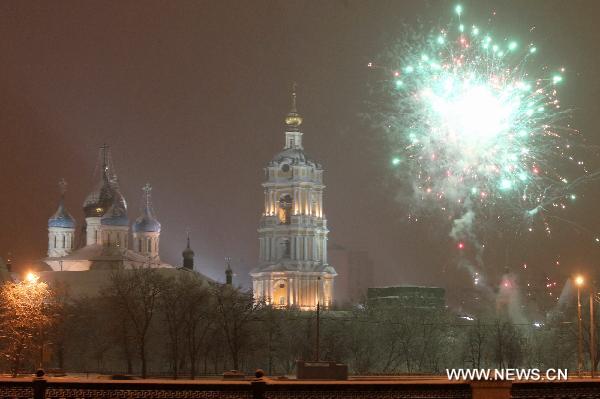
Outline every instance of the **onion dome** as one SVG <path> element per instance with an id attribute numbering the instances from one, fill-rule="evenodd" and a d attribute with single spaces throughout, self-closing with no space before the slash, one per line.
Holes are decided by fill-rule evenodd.
<path id="1" fill-rule="evenodd" d="M 122 195 L 118 192 L 119 190 L 117 178 L 114 172 L 109 148 L 107 145 L 103 145 L 100 150 L 100 158 L 99 162 L 102 176 L 96 187 L 86 198 L 83 204 L 84 213 L 86 217 L 102 217 L 112 205 L 116 199 L 121 202 L 120 206 L 126 210 L 127 206 L 126 202 Z"/>
<path id="2" fill-rule="evenodd" d="M 86 217 L 101 217 L 106 212 L 113 202 L 114 192 L 109 182 L 103 182 L 98 187 L 87 196 L 83 204 L 84 213 Z"/>
<path id="3" fill-rule="evenodd" d="M 71 229 L 75 228 L 75 221 L 71 214 L 67 210 L 64 204 L 64 195 L 66 191 L 66 182 L 63 178 L 59 183 L 61 191 L 61 196 L 57 210 L 48 221 L 48 227 L 68 228 Z"/>
<path id="4" fill-rule="evenodd" d="M 144 191 L 143 198 L 143 203 L 141 216 L 138 217 L 132 227 L 133 232 L 161 232 L 161 225 L 155 216 L 151 201 L 151 192 L 152 188 L 150 184 L 146 184 L 142 190 Z"/>
<path id="5" fill-rule="evenodd" d="M 296 104 L 296 85 L 294 82 L 292 93 L 292 106 L 290 112 L 286 115 L 285 120 L 286 130 L 291 131 L 298 131 L 299 127 L 302 123 L 303 119 L 297 111 Z"/>
<path id="6" fill-rule="evenodd" d="M 112 205 L 108 209 L 100 219 L 101 225 L 108 226 L 129 226 L 129 220 L 127 214 L 127 210 L 122 196 L 119 191 L 114 191 L 114 197 Z"/>
<path id="7" fill-rule="evenodd" d="M 188 234 L 187 241 L 187 245 L 183 252 L 182 253 L 184 260 L 187 259 L 193 259 L 195 254 L 193 250 L 192 250 L 190 246 L 190 241 L 189 236 Z"/>

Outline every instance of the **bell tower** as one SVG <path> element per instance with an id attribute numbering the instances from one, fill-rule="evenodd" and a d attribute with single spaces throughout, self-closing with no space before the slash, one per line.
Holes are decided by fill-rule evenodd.
<path id="1" fill-rule="evenodd" d="M 285 147 L 265 166 L 264 197 L 264 209 L 258 229 L 259 239 L 259 259 L 258 266 L 252 273 L 254 298 L 279 307 L 296 307 L 307 310 L 316 308 L 317 304 L 323 307 L 330 307 L 333 295 L 333 280 L 337 274 L 327 260 L 327 237 L 329 232 L 323 209 L 323 169 L 320 164 L 312 160 L 305 154 L 302 139 L 303 134 L 300 129 L 303 119 L 296 108 L 296 85 L 292 91 L 292 106 L 284 121 Z"/>

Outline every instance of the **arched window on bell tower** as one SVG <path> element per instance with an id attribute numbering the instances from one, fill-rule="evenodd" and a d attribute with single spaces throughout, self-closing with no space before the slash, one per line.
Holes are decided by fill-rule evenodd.
<path id="1" fill-rule="evenodd" d="M 276 306 L 287 306 L 287 288 L 285 280 L 277 280 L 273 288 L 273 297 L 274 295 L 273 301 Z"/>
<path id="2" fill-rule="evenodd" d="M 279 224 L 290 224 L 291 222 L 292 200 L 292 198 L 288 193 L 280 198 L 279 203 L 278 216 Z"/>

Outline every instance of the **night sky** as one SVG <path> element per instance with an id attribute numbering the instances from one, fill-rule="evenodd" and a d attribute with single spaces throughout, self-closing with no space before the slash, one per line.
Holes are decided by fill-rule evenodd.
<path id="1" fill-rule="evenodd" d="M 45 256 L 47 245 L 46 219 L 57 209 L 59 178 L 68 180 L 67 206 L 80 226 L 83 221 L 81 203 L 98 178 L 93 176 L 100 144 L 109 144 L 132 221 L 138 215 L 143 184 L 152 183 L 154 207 L 163 227 L 161 238 L 161 258 L 179 265 L 189 226 L 198 270 L 214 278 L 223 279 L 223 258 L 230 255 L 239 283 L 247 285 L 258 255 L 257 226 L 263 203 L 263 166 L 284 146 L 283 118 L 289 109 L 291 81 L 298 81 L 298 109 L 303 116 L 304 146 L 310 156 L 325 165 L 325 210 L 331 231 L 329 241 L 353 249 L 367 249 L 375 265 L 375 280 L 378 284 L 417 283 L 453 287 L 465 283 L 462 276 L 453 272 L 456 255 L 452 241 L 434 225 L 405 224 L 406 211 L 395 198 L 403 190 L 391 175 L 389 150 L 382 136 L 363 117 L 373 74 L 366 66 L 399 37 L 403 23 L 429 25 L 450 19 L 454 2 L 400 1 L 169 1 L 59 1 L 2 1 L 0 9 L 0 257 L 11 251 L 19 267 Z M 599 144 L 600 86 L 600 3 L 593 1 L 477 1 L 463 2 L 468 18 L 485 21 L 494 9 L 497 35 L 511 34 L 518 38 L 534 39 L 548 65 L 567 67 L 561 98 L 564 107 L 573 109 L 573 123 L 592 144 Z M 597 268 L 600 252 L 589 235 L 564 226 L 550 239 L 541 236 L 522 241 L 510 266 L 517 268 L 519 256 L 542 275 L 566 276 L 573 271 Z M 594 231 L 600 231 L 600 213 L 597 209 L 598 183 L 593 183 L 581 196 L 570 217 Z"/>

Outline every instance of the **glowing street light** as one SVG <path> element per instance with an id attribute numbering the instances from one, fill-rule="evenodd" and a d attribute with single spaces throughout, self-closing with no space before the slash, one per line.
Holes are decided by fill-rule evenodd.
<path id="1" fill-rule="evenodd" d="M 25 278 L 28 283 L 32 284 L 37 282 L 39 278 L 40 277 L 33 272 L 29 272 L 26 274 L 26 278 Z"/>

